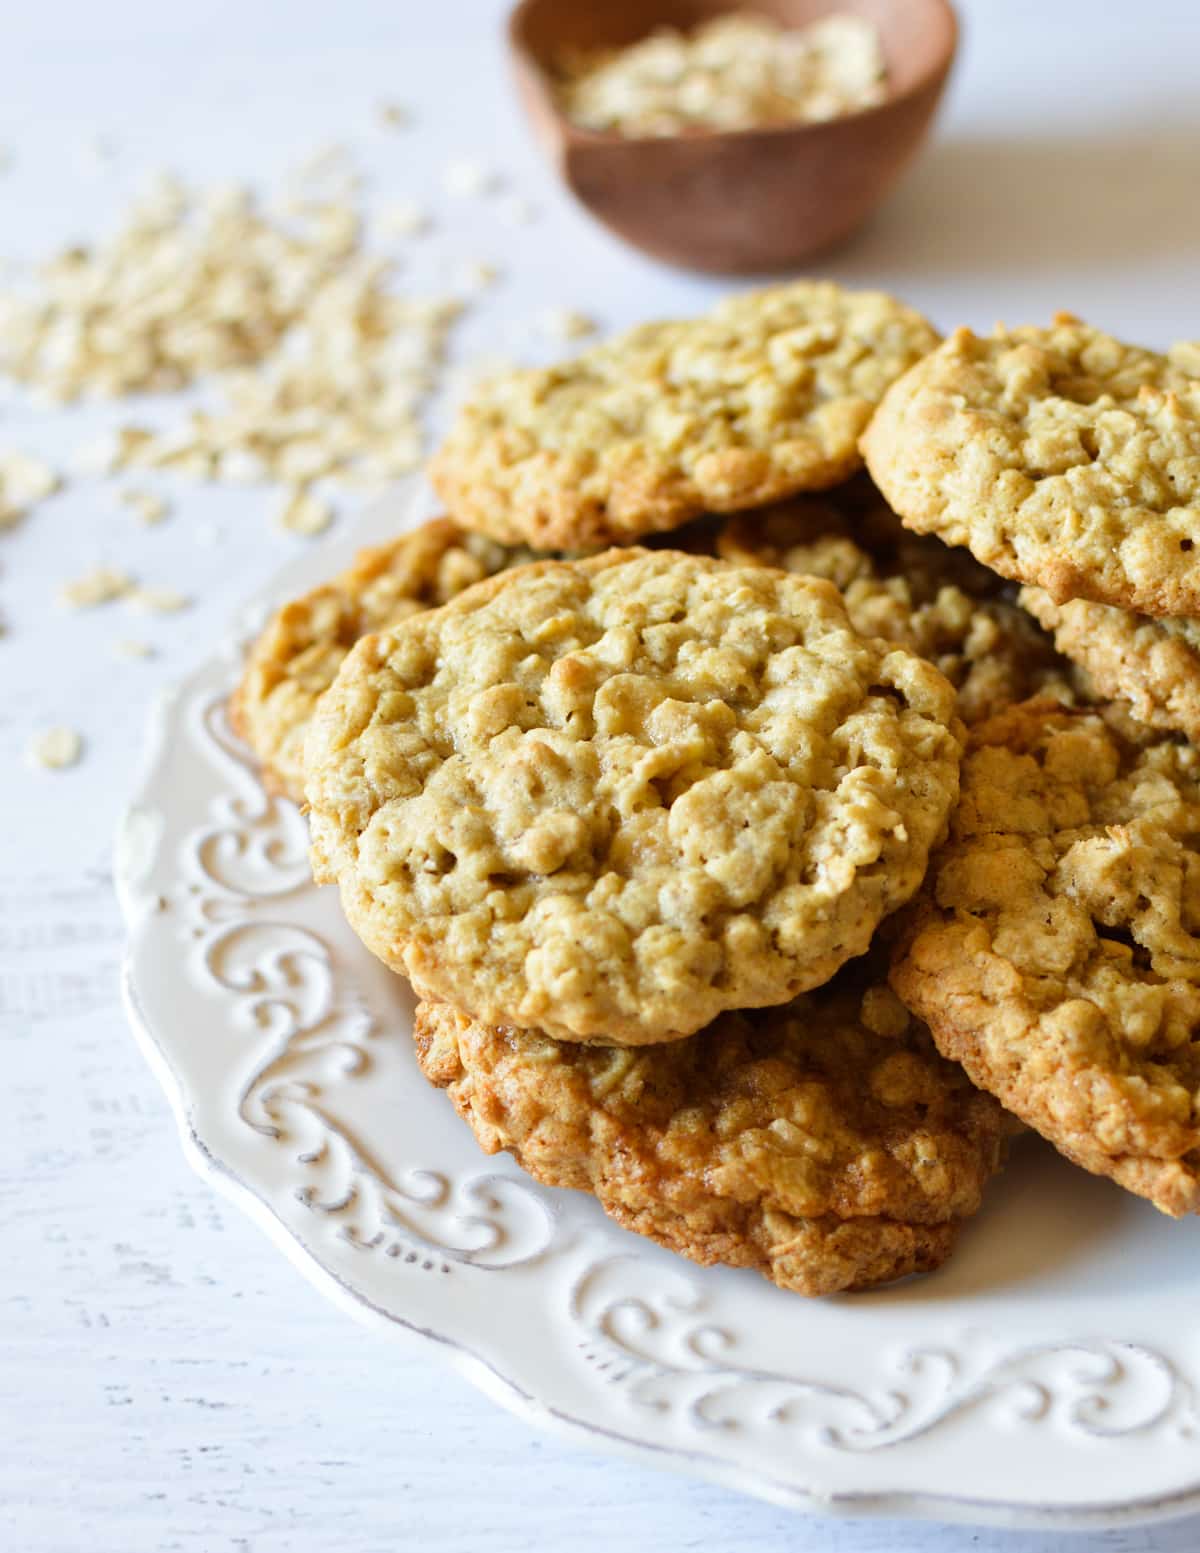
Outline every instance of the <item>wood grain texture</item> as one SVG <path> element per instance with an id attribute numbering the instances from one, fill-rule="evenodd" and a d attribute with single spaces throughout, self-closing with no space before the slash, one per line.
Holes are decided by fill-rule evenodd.
<path id="1" fill-rule="evenodd" d="M 134 774 L 149 699 L 212 647 L 237 603 L 299 546 L 271 532 L 264 493 L 178 486 L 176 514 L 157 530 L 138 529 L 97 482 L 76 484 L 0 541 L 0 785 L 7 812 L 0 838 L 0 1162 L 0 1548 L 13 1553 L 381 1553 L 428 1548 L 444 1553 L 633 1550 L 787 1553 L 1194 1553 L 1200 1523 L 1079 1537 L 804 1518 L 533 1434 L 427 1355 L 361 1329 L 321 1299 L 252 1226 L 189 1172 L 163 1098 L 128 1034 L 116 992 L 121 931 L 109 879 L 109 838 Z M 525 136 L 503 72 L 500 0 L 452 0 L 410 27 L 407 8 L 375 1 L 339 8 L 298 0 L 286 9 L 212 0 L 201 8 L 56 0 L 6 12 L 0 133 L 15 162 L 0 179 L 1 249 L 29 256 L 102 229 L 147 169 L 166 161 L 197 178 L 270 177 L 326 139 L 350 140 L 388 195 L 429 197 L 439 224 L 405 273 L 433 290 L 453 256 L 493 258 L 506 278 L 462 327 L 462 353 L 547 350 L 525 326 L 549 301 L 582 308 L 612 326 L 697 309 L 724 288 L 654 268 L 613 243 L 565 203 Z M 945 132 L 873 229 L 828 268 L 839 281 L 892 287 L 943 324 L 1039 318 L 1067 304 L 1132 337 L 1163 345 L 1179 327 L 1194 334 L 1200 207 L 1178 193 L 1200 131 L 1191 67 L 1200 43 L 1200 11 L 1187 0 L 1161 0 L 1154 27 L 1124 21 L 1084 0 L 981 0 L 966 6 L 966 52 L 948 104 Z M 103 560 L 195 594 L 193 610 L 169 620 L 135 621 L 113 608 L 65 617 L 52 604 L 57 584 Z M 115 418 L 105 405 L 49 416 L 14 398 L 0 409 L 0 441 L 58 460 Z M 456 155 L 488 161 L 541 210 L 532 227 L 507 228 L 494 202 L 444 199 L 438 171 Z M 31 732 L 60 720 L 80 728 L 89 743 L 81 766 L 58 774 L 26 769 L 22 755 Z M 407 137 L 372 128 L 369 105 L 389 98 L 410 104 L 417 123 Z M 120 148 L 111 171 L 84 177 L 78 143 L 100 130 Z M 141 634 L 160 649 L 151 663 L 116 662 L 111 642 Z"/>

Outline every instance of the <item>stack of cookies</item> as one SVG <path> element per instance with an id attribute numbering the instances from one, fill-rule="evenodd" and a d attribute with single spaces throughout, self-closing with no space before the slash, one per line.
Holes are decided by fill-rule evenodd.
<path id="1" fill-rule="evenodd" d="M 308 805 L 317 882 L 337 882 L 347 919 L 368 947 L 416 988 L 418 1059 L 489 1151 L 507 1149 L 539 1181 L 591 1191 L 615 1220 L 701 1262 L 745 1266 L 808 1295 L 868 1287 L 941 1264 L 1023 1120 L 1074 1159 L 1179 1214 L 1200 1205 L 1200 763 L 1187 738 L 1195 688 L 1168 679 L 1171 655 L 1200 653 L 1186 553 L 1200 536 L 1200 386 L 1183 351 L 1167 359 L 1121 346 L 1071 320 L 982 342 L 962 330 L 943 346 L 928 323 L 892 298 L 806 281 L 734 298 L 698 321 L 647 325 L 560 366 L 499 377 L 463 409 L 430 474 L 451 515 L 361 556 L 348 573 L 280 610 L 253 649 L 232 708 L 272 787 Z"/>
<path id="2" fill-rule="evenodd" d="M 887 500 L 909 528 L 965 547 L 988 568 L 1023 585 L 1018 598 L 1073 663 L 1077 711 L 1046 698 L 1012 707 L 974 730 L 949 839 L 935 858 L 920 902 L 905 921 L 890 979 L 907 1006 L 929 1021 L 939 1048 L 1068 1157 L 1177 1215 L 1200 1211 L 1200 754 L 1193 745 L 1200 728 L 1200 345 L 1181 345 L 1164 355 L 1127 345 L 1061 313 L 1048 329 L 999 330 L 988 340 L 961 330 L 891 387 L 862 441 L 868 465 Z"/>

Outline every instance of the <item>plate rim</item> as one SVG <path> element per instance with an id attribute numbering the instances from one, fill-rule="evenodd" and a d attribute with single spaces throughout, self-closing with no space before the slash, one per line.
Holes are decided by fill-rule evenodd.
<path id="1" fill-rule="evenodd" d="M 1200 1513 L 1200 1484 L 1165 1495 L 1064 1506 L 919 1491 L 844 1489 L 826 1493 L 687 1447 L 652 1442 L 608 1428 L 541 1401 L 491 1361 L 456 1338 L 387 1310 L 344 1281 L 295 1235 L 260 1191 L 206 1145 L 193 1121 L 185 1083 L 140 1002 L 135 981 L 136 953 L 144 923 L 153 916 L 128 859 L 128 837 L 147 807 L 146 794 L 167 739 L 170 713 L 185 695 L 229 655 L 225 637 L 194 669 L 159 691 L 150 708 L 130 797 L 117 820 L 114 848 L 114 886 L 125 932 L 120 972 L 121 1000 L 134 1040 L 168 1100 L 185 1158 L 197 1175 L 243 1212 L 319 1293 L 356 1320 L 449 1363 L 472 1386 L 526 1424 L 588 1447 L 718 1484 L 781 1508 L 816 1516 L 905 1520 L 1011 1529 L 1097 1530 L 1164 1523 Z M 247 614 L 290 590 L 323 559 L 330 570 L 361 546 L 385 517 L 394 528 L 397 503 L 407 497 L 405 525 L 430 507 L 427 489 L 416 476 L 372 506 L 340 536 L 289 560 L 233 612 L 232 640 L 243 639 Z"/>

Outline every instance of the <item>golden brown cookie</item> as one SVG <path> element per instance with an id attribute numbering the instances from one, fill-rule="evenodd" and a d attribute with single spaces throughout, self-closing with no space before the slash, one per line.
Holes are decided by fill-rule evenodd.
<path id="1" fill-rule="evenodd" d="M 1181 618 L 1155 618 L 1082 599 L 1057 605 L 1043 589 L 1028 587 L 1021 590 L 1019 603 L 1053 634 L 1057 649 L 1083 671 L 1082 685 L 1093 698 L 1109 698 L 1125 703 L 1133 717 L 1151 727 L 1181 732 L 1200 744 L 1200 621 Z"/>
<path id="2" fill-rule="evenodd" d="M 1033 702 L 1012 708 L 973 731 L 963 770 L 962 796 L 947 841 L 931 862 L 929 879 L 906 920 L 891 983 L 909 1008 L 928 1023 L 939 1049 L 1072 1160 L 1179 1216 L 1200 1206 L 1200 751 L 1163 735 L 1130 742 L 1101 714 Z"/>
<path id="3" fill-rule="evenodd" d="M 867 474 L 861 473 L 836 487 L 816 494 L 804 494 L 726 518 L 719 532 L 718 553 L 741 564 L 767 564 L 786 570 L 823 576 L 843 590 L 855 579 L 881 575 L 905 575 L 922 597 L 932 597 L 940 587 L 950 583 L 973 597 L 984 598 L 1003 592 L 1007 583 L 966 551 L 908 531 Z"/>
<path id="4" fill-rule="evenodd" d="M 887 385 L 934 345 L 938 336 L 921 316 L 881 292 L 846 292 L 832 283 L 803 281 L 731 297 L 704 317 L 684 322 L 649 323 L 552 368 L 508 372 L 484 385 L 462 410 L 430 469 L 431 481 L 455 518 L 504 542 L 531 544 L 544 549 L 584 550 L 673 528 L 702 512 L 728 512 L 761 504 L 799 490 L 832 486 L 862 466 L 857 440 Z"/>
<path id="5" fill-rule="evenodd" d="M 243 674 L 230 703 L 231 722 L 261 763 L 267 786 L 303 802 L 303 742 L 316 702 L 332 682 L 347 652 L 362 635 L 384 628 L 416 612 L 438 606 L 476 582 L 518 562 L 531 559 L 531 552 L 509 548 L 463 530 L 446 518 L 437 518 L 385 545 L 360 551 L 352 566 L 332 581 L 278 608 L 250 650 Z"/>
<path id="6" fill-rule="evenodd" d="M 1053 643 L 1013 601 L 1000 595 L 1003 581 L 960 549 L 908 532 L 865 476 L 823 496 L 797 497 L 786 503 L 729 518 L 717 541 L 718 554 L 742 564 L 762 564 L 827 578 L 842 590 L 852 623 L 862 634 L 879 636 L 917 652 L 934 663 L 958 690 L 958 711 L 968 725 L 990 716 L 1006 705 L 1043 692 L 1074 700 L 1069 667 L 1054 650 Z"/>
<path id="7" fill-rule="evenodd" d="M 557 1042 L 543 1034 L 483 1025 L 443 1004 L 420 1004 L 416 1022 L 418 1057 L 428 1079 L 447 1093 L 486 1151 L 510 1150 L 524 1169 L 544 1184 L 590 1191 L 616 1222 L 700 1263 L 754 1268 L 782 1287 L 810 1296 L 866 1288 L 936 1267 L 950 1254 L 963 1222 L 978 1209 L 986 1181 L 1001 1165 L 1012 1122 L 994 1100 L 973 1088 L 960 1068 L 939 1058 L 924 1027 L 908 1016 L 893 994 L 855 967 L 789 1006 L 752 1013 L 730 1012 L 685 1040 L 636 1051 Z"/>
<path id="8" fill-rule="evenodd" d="M 1181 345 L 1166 356 L 1125 344 L 1062 313 L 1049 328 L 999 329 L 988 339 L 962 328 L 890 388 L 861 441 L 869 469 L 888 501 L 910 527 L 970 548 L 977 558 L 1005 577 L 1042 587 L 1058 604 L 1079 597 L 1158 616 L 1200 617 L 1200 348 Z"/>
<path id="9" fill-rule="evenodd" d="M 866 949 L 877 921 L 913 894 L 956 795 L 961 746 L 952 687 L 915 654 L 857 635 L 829 583 L 667 551 L 616 550 L 588 560 L 541 563 L 507 572 L 354 648 L 312 720 L 305 756 L 316 878 L 339 884 L 347 917 L 364 942 L 427 997 L 450 1001 L 486 1022 L 542 1029 L 560 1038 L 641 1044 L 690 1034 L 727 1008 L 776 1004 L 828 979 L 844 961 Z"/>

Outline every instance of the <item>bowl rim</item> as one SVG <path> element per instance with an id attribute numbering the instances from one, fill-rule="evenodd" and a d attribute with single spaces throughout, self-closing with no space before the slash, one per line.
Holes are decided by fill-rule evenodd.
<path id="1" fill-rule="evenodd" d="M 560 107 L 550 74 L 523 37 L 522 30 L 527 14 L 543 0 L 518 0 L 507 16 L 506 37 L 513 56 L 528 69 L 545 103 L 567 140 L 582 146 L 644 147 L 677 144 L 697 145 L 748 140 L 754 138 L 779 139 L 786 136 L 802 137 L 880 116 L 946 80 L 956 60 L 962 38 L 962 21 L 952 0 L 927 0 L 941 12 L 948 26 L 946 47 L 936 60 L 903 91 L 887 95 L 882 102 L 823 119 L 729 129 L 697 129 L 680 133 L 628 136 L 612 130 L 594 130 L 578 125 Z"/>

